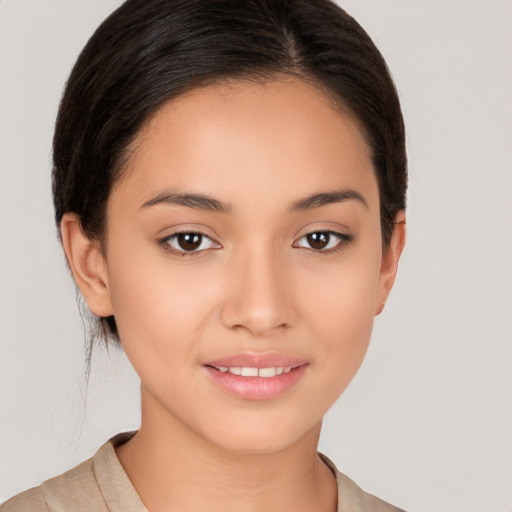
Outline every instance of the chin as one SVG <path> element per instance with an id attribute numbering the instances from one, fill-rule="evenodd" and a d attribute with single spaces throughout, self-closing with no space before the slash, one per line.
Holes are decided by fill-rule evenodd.
<path id="1" fill-rule="evenodd" d="M 227 452 L 239 455 L 261 455 L 275 453 L 285 450 L 305 439 L 311 437 L 316 445 L 320 431 L 321 420 L 307 425 L 291 419 L 276 419 L 271 421 L 267 418 L 253 418 L 250 422 L 244 421 L 230 422 L 228 425 L 224 424 L 210 425 L 208 435 L 209 441 Z"/>

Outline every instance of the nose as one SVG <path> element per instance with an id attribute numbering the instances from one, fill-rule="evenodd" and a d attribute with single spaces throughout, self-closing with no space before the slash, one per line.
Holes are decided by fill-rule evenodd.
<path id="1" fill-rule="evenodd" d="M 273 334 L 291 327 L 294 322 L 293 296 L 291 288 L 287 278 L 286 264 L 277 257 L 271 250 L 263 249 L 246 254 L 240 254 L 236 261 L 232 262 L 228 287 L 222 309 L 222 320 L 225 326 L 233 330 L 245 331 L 254 336 L 264 336 Z"/>

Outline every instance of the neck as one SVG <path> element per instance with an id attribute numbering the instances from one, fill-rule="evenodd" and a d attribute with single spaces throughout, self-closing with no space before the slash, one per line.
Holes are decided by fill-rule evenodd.
<path id="1" fill-rule="evenodd" d="M 252 512 L 278 510 L 282 512 L 304 510 L 331 512 L 336 511 L 337 493 L 335 478 L 318 456 L 317 447 L 321 424 L 317 424 L 301 438 L 291 445 L 270 453 L 242 453 L 224 449 L 199 436 L 174 418 L 159 419 L 154 415 L 146 414 L 143 400 L 143 420 L 139 431 L 130 441 L 116 449 L 120 461 L 146 507 L 152 512 L 177 509 L 184 512 L 201 510 L 212 512 L 230 510 L 241 512 Z"/>

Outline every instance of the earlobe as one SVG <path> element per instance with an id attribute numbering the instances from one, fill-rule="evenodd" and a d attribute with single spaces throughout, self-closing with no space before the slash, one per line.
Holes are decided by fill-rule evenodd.
<path id="1" fill-rule="evenodd" d="M 90 239 L 82 230 L 79 216 L 67 212 L 62 218 L 60 226 L 63 246 L 69 266 L 72 272 L 74 279 L 80 290 L 90 310 L 97 316 L 106 317 L 113 314 L 113 310 L 110 297 L 110 291 L 108 285 L 107 266 L 98 241 Z"/>
<path id="2" fill-rule="evenodd" d="M 379 286 L 376 301 L 375 315 L 379 315 L 383 310 L 388 296 L 393 286 L 397 272 L 399 260 L 405 245 L 406 237 L 406 219 L 404 210 L 400 210 L 397 214 L 395 218 L 393 230 L 390 242 L 383 252 L 379 281 Z"/>

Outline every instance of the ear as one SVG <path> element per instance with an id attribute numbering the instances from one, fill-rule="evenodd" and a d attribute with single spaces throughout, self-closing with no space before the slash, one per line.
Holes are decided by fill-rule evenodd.
<path id="1" fill-rule="evenodd" d="M 82 229 L 79 217 L 75 214 L 65 213 L 61 221 L 60 227 L 63 245 L 67 260 L 75 281 L 79 288 L 90 310 L 99 317 L 105 317 L 113 315 L 113 311 L 108 283 L 107 265 L 98 241 L 89 239 Z"/>
<path id="2" fill-rule="evenodd" d="M 397 214 L 395 218 L 392 235 L 389 244 L 384 248 L 379 279 L 377 298 L 377 303 L 375 309 L 375 315 L 379 315 L 384 308 L 386 301 L 394 283 L 397 271 L 399 260 L 405 245 L 406 237 L 406 218 L 404 210 L 400 210 Z"/>

